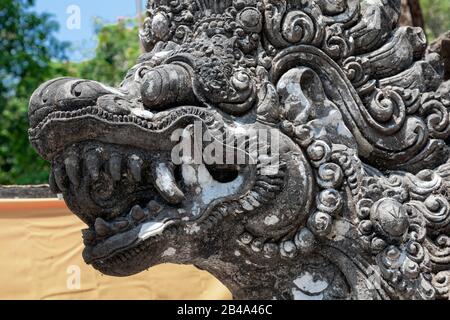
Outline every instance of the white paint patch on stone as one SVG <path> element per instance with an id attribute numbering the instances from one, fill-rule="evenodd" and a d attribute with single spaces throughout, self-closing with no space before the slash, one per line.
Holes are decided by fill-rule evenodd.
<path id="1" fill-rule="evenodd" d="M 199 215 L 200 215 L 201 211 L 200 210 L 199 204 L 196 202 L 194 202 L 192 207 L 190 211 L 191 215 L 195 217 Z"/>
<path id="2" fill-rule="evenodd" d="M 174 50 L 166 50 L 158 52 L 153 56 L 160 59 L 164 59 L 168 57 L 173 51 Z"/>
<path id="3" fill-rule="evenodd" d="M 234 253 L 234 255 L 238 257 L 242 255 L 241 254 L 237 249 Z"/>
<path id="4" fill-rule="evenodd" d="M 173 177 L 171 177 L 164 165 L 160 163 L 156 169 L 156 175 L 157 177 L 155 182 L 159 187 L 162 190 L 170 196 L 174 196 L 175 192 L 172 185 Z"/>
<path id="5" fill-rule="evenodd" d="M 293 288 L 292 291 L 292 293 L 294 300 L 304 300 L 302 301 L 309 300 L 323 300 L 323 294 L 315 295 L 308 295 L 299 290 L 295 288 Z"/>
<path id="6" fill-rule="evenodd" d="M 276 215 L 270 215 L 265 218 L 264 223 L 269 226 L 277 224 L 280 220 Z"/>
<path id="7" fill-rule="evenodd" d="M 191 186 L 197 183 L 197 177 L 195 168 L 192 166 L 187 164 L 183 164 L 182 167 L 182 172 L 183 180 L 186 185 Z"/>
<path id="8" fill-rule="evenodd" d="M 328 238 L 333 240 L 334 241 L 342 241 L 346 239 L 346 236 L 348 232 L 349 232 L 351 227 L 349 223 L 343 220 L 336 220 L 333 224 L 332 230 L 331 233 L 327 236 Z"/>
<path id="9" fill-rule="evenodd" d="M 243 177 L 238 175 L 238 178 L 233 181 L 229 183 L 220 183 L 214 180 L 207 184 L 201 187 L 203 188 L 202 200 L 204 204 L 209 204 L 214 200 L 228 196 L 236 193 L 239 189 L 243 183 Z"/>
<path id="10" fill-rule="evenodd" d="M 160 234 L 164 231 L 165 227 L 165 223 L 161 222 L 151 221 L 142 225 L 138 236 L 140 239 L 145 240 L 149 238 Z"/>
<path id="11" fill-rule="evenodd" d="M 247 129 L 242 125 L 238 123 L 237 123 L 235 127 L 231 126 L 229 128 L 230 132 L 231 132 L 236 136 L 247 136 Z"/>
<path id="12" fill-rule="evenodd" d="M 203 165 L 203 164 L 199 166 L 198 171 L 198 182 L 201 186 L 209 184 L 213 181 L 213 179 L 211 175 L 205 165 Z"/>
<path id="13" fill-rule="evenodd" d="M 139 117 L 144 119 L 151 120 L 154 118 L 154 113 L 151 112 L 147 110 L 143 109 L 137 109 L 135 108 L 131 110 L 133 114 Z"/>
<path id="14" fill-rule="evenodd" d="M 342 135 L 340 136 L 345 136 L 350 139 L 352 139 L 354 138 L 352 134 L 351 134 L 349 130 L 345 125 L 343 121 L 342 121 L 338 123 L 338 127 L 337 128 L 338 134 Z"/>
<path id="15" fill-rule="evenodd" d="M 303 180 L 301 181 L 305 187 L 308 183 L 308 175 L 305 170 L 304 164 L 301 160 L 303 157 L 303 155 L 295 154 L 292 155 L 293 159 L 293 160 L 296 166 L 298 166 L 299 174 L 300 172 L 299 177 Z"/>
<path id="16" fill-rule="evenodd" d="M 323 292 L 329 285 L 328 282 L 323 279 L 319 277 L 314 278 L 314 277 L 311 273 L 306 271 L 301 276 L 294 280 L 294 284 L 303 292 L 308 294 L 309 295 L 316 295 Z"/>
<path id="17" fill-rule="evenodd" d="M 109 87 L 99 82 L 95 82 L 99 85 L 105 90 L 110 92 L 111 93 L 115 94 L 119 96 L 125 96 L 125 93 L 115 88 Z"/>
<path id="18" fill-rule="evenodd" d="M 167 257 L 174 256 L 176 253 L 176 249 L 172 248 L 168 248 L 167 251 L 166 249 L 162 255 L 162 257 Z"/>
<path id="19" fill-rule="evenodd" d="M 194 224 L 186 226 L 185 228 L 185 232 L 190 235 L 198 233 L 200 230 L 200 226 L 198 226 L 195 222 Z"/>
<path id="20" fill-rule="evenodd" d="M 290 241 L 286 241 L 288 242 L 285 242 L 283 247 L 286 252 L 294 252 L 296 249 L 294 242 Z"/>
<path id="21" fill-rule="evenodd" d="M 362 4 L 364 7 L 371 6 L 382 6 L 384 5 L 382 1 L 380 0 L 363 0 L 362 3 Z"/>

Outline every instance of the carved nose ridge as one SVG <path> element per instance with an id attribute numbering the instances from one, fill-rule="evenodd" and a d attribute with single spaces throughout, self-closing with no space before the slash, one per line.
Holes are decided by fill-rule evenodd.
<path id="1" fill-rule="evenodd" d="M 49 113 L 56 111 L 70 111 L 89 106 L 94 105 L 99 97 L 110 93 L 114 90 L 93 81 L 71 78 L 59 78 L 49 81 L 40 86 L 33 94 L 30 100 L 29 107 L 29 121 L 31 127 L 36 127 Z"/>

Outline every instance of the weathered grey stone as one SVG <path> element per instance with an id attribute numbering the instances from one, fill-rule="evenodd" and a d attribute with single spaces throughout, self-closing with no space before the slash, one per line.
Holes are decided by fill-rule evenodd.
<path id="1" fill-rule="evenodd" d="M 0 199 L 30 199 L 51 198 L 55 198 L 56 194 L 52 193 L 49 186 L 47 185 L 20 186 L 0 186 Z"/>
<path id="2" fill-rule="evenodd" d="M 450 85 L 434 67 L 440 64 L 439 54 L 425 60 L 426 40 L 421 28 L 397 27 L 400 11 L 399 0 L 365 1 L 361 7 L 359 0 L 337 1 L 320 0 L 300 1 L 276 0 L 149 1 L 147 18 L 141 37 L 147 51 L 132 68 L 119 88 L 110 88 L 95 81 L 63 78 L 44 83 L 30 99 L 30 142 L 53 167 L 50 182 L 54 191 L 63 193 L 68 206 L 89 226 L 83 232 L 86 262 L 107 275 L 128 276 L 164 262 L 193 264 L 212 273 L 230 289 L 236 298 L 257 299 L 449 299 L 450 267 L 450 168 L 448 140 L 450 135 Z M 244 163 L 221 162 L 225 156 L 206 152 L 212 144 L 192 139 L 199 129 L 235 158 L 244 157 Z M 181 139 L 195 155 L 183 151 L 180 163 L 173 157 Z M 266 132 L 277 133 L 279 138 L 261 139 Z M 196 162 L 196 152 L 204 155 Z M 242 137 L 244 144 L 234 144 Z M 178 131 L 178 139 L 170 139 Z"/>

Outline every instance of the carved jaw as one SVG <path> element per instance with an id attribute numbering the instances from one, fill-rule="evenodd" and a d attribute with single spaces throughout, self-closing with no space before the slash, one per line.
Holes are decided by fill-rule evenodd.
<path id="1" fill-rule="evenodd" d="M 183 129 L 197 119 L 206 127 L 215 124 L 218 115 L 205 109 L 193 107 L 178 108 L 155 115 L 142 109 L 119 97 L 102 96 L 93 106 L 72 107 L 70 111 L 63 111 L 51 106 L 45 107 L 46 115 L 40 117 L 40 121 L 34 121 L 35 110 L 30 116 L 30 122 L 36 123 L 30 131 L 30 140 L 43 157 L 52 162 L 51 183 L 56 192 L 62 193 L 69 206 L 89 227 L 83 233 L 86 248 L 84 252 L 84 259 L 104 273 L 118 275 L 134 274 L 156 264 L 164 262 L 164 251 L 185 246 L 187 241 L 194 242 L 196 234 L 211 226 L 216 219 L 209 219 L 212 210 L 218 203 L 235 198 L 247 189 L 255 177 L 255 169 L 249 166 L 226 168 L 215 168 L 211 171 L 204 165 L 190 166 L 185 164 L 176 166 L 171 162 L 171 149 L 178 143 L 171 141 L 170 136 L 177 129 Z M 135 259 L 146 262 L 136 263 Z"/>
<path id="2" fill-rule="evenodd" d="M 95 146 L 81 142 L 53 159 L 52 181 L 63 194 L 71 210 L 89 226 L 83 233 L 85 247 L 83 255 L 86 261 L 106 274 L 120 275 L 133 274 L 144 270 L 151 266 L 165 262 L 164 257 L 168 256 L 164 252 L 174 250 L 179 251 L 189 243 L 195 244 L 206 230 L 216 225 L 218 221 L 211 212 L 216 204 L 239 195 L 253 179 L 254 173 L 250 168 L 244 168 L 239 172 L 230 172 L 230 181 L 221 183 L 215 180 L 204 165 L 194 169 L 187 166 L 176 166 L 160 158 L 156 159 L 152 151 L 126 148 L 122 146 L 95 142 Z M 197 181 L 190 185 L 192 179 L 204 179 L 201 183 Z M 180 257 L 176 257 L 176 262 L 184 262 Z M 137 264 L 134 259 L 145 262 Z M 216 191 L 211 195 L 211 188 Z M 75 159 L 74 154 L 81 155 Z"/>
<path id="3" fill-rule="evenodd" d="M 106 93 L 91 105 L 63 110 L 57 106 L 45 106 L 45 115 L 40 114 L 39 121 L 35 121 L 36 110 L 30 109 L 30 122 L 35 124 L 30 130 L 30 140 L 43 157 L 52 162 L 52 172 L 50 180 L 55 192 L 62 193 L 71 210 L 89 226 L 83 233 L 86 248 L 83 255 L 86 261 L 105 274 L 123 276 L 137 273 L 155 265 L 166 262 L 203 264 L 196 257 L 205 255 L 205 235 L 214 229 L 215 235 L 208 245 L 213 246 L 218 242 L 227 242 L 232 248 L 244 230 L 244 225 L 258 234 L 279 239 L 303 221 L 310 204 L 311 181 L 304 180 L 299 184 L 293 176 L 307 175 L 308 167 L 299 148 L 285 136 L 282 148 L 288 151 L 281 162 L 286 162 L 291 178 L 287 184 L 285 169 L 273 176 L 262 175 L 257 164 L 223 166 L 184 163 L 177 165 L 172 163 L 171 151 L 178 142 L 171 140 L 171 136 L 177 128 L 190 135 L 194 121 L 198 121 L 210 132 L 223 135 L 227 131 L 244 131 L 256 125 L 227 128 L 219 114 L 211 109 L 192 107 L 180 107 L 153 114 L 132 99 Z M 275 207 L 264 211 L 265 203 L 273 200 L 284 188 L 286 182 L 288 187 L 281 198 L 286 204 L 280 206 L 278 224 L 259 226 L 258 216 L 264 218 L 278 214 Z M 287 201 L 289 194 L 299 188 L 308 195 L 295 201 Z M 306 207 L 300 219 L 298 208 Z M 292 160 L 290 148 L 297 159 Z"/>

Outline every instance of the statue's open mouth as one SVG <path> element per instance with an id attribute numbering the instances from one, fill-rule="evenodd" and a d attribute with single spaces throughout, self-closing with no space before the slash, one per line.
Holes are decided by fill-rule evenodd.
<path id="1" fill-rule="evenodd" d="M 174 130 L 186 128 L 195 121 L 200 121 L 206 128 L 213 129 L 216 122 L 215 115 L 203 108 L 191 107 L 177 108 L 154 115 L 145 111 L 130 112 L 126 115 L 115 114 L 97 106 L 89 106 L 71 111 L 56 111 L 48 113 L 30 132 L 30 140 L 41 154 L 52 163 L 51 183 L 57 191 L 63 193 L 72 210 L 90 227 L 83 231 L 85 246 L 84 259 L 95 266 L 104 264 L 109 266 L 115 262 L 123 263 L 138 255 L 142 250 L 157 247 L 155 243 L 170 236 L 172 230 L 183 228 L 185 232 L 198 232 L 198 225 L 208 220 L 208 208 L 226 198 L 240 194 L 252 169 L 234 166 L 214 168 L 201 164 L 183 164 L 174 165 L 171 159 L 171 151 L 177 142 L 170 139 Z"/>
<path id="2" fill-rule="evenodd" d="M 143 207 L 136 205 L 126 214 L 114 220 L 108 221 L 98 218 L 94 226 L 84 230 L 83 231 L 86 246 L 83 255 L 87 263 L 109 265 L 115 262 L 124 262 L 131 259 L 145 249 L 148 249 L 161 239 L 158 237 L 167 232 L 169 228 L 173 229 L 177 228 L 184 219 L 191 220 L 188 216 L 181 218 L 180 209 L 165 207 L 155 201 L 151 201 L 147 206 Z"/>

